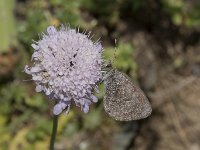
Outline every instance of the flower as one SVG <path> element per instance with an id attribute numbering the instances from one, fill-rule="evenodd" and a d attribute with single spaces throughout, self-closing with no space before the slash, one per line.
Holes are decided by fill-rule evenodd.
<path id="1" fill-rule="evenodd" d="M 93 94 L 94 91 L 98 91 L 98 83 L 102 78 L 101 66 L 103 62 L 101 55 L 103 50 L 102 46 L 100 42 L 92 42 L 89 34 L 81 33 L 75 30 L 68 27 L 64 27 L 63 24 L 58 30 L 53 26 L 48 26 L 46 34 L 42 34 L 42 38 L 38 41 L 33 43 L 31 46 L 33 47 L 34 51 L 32 55 L 32 62 L 33 62 L 31 66 L 26 65 L 24 70 L 28 74 L 32 76 L 32 80 L 36 82 L 36 92 L 43 92 L 51 99 L 55 99 L 58 103 L 54 106 L 53 113 L 58 116 L 65 108 L 67 113 L 69 112 L 72 99 L 74 101 L 76 106 L 80 107 L 82 111 L 86 113 L 89 111 L 89 107 L 92 102 L 98 102 L 97 98 Z"/>

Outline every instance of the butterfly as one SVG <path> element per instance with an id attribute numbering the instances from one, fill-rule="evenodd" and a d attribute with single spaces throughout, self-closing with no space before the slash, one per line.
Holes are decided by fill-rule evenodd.
<path id="1" fill-rule="evenodd" d="M 105 112 L 112 118 L 119 121 L 127 121 L 143 119 L 151 115 L 152 110 L 151 105 L 149 101 L 142 90 L 132 82 L 131 78 L 124 73 L 121 72 L 114 68 L 113 69 L 111 65 L 107 65 L 108 70 L 104 77 L 103 81 L 105 85 L 105 94 L 103 102 Z"/>

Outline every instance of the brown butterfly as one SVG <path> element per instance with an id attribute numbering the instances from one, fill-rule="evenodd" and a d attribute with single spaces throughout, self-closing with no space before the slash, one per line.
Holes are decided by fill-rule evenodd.
<path id="1" fill-rule="evenodd" d="M 112 66 L 108 64 L 108 70 L 104 78 L 105 90 L 105 95 L 103 103 L 104 103 L 104 108 L 106 112 L 108 115 L 116 120 L 123 121 L 139 120 L 147 117 L 151 114 L 152 110 L 150 103 L 145 95 L 141 89 L 135 85 L 127 75 L 121 72 L 120 72 L 116 69 L 112 68 Z"/>

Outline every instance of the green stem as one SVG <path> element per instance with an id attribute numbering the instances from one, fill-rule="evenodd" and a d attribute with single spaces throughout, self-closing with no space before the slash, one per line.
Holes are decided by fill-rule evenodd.
<path id="1" fill-rule="evenodd" d="M 58 115 L 54 115 L 53 118 L 53 125 L 51 137 L 49 150 L 54 150 L 54 145 L 56 137 L 57 130 L 58 120 Z"/>

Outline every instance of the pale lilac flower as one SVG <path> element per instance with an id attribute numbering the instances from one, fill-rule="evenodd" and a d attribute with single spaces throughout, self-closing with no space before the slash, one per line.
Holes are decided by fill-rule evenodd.
<path id="1" fill-rule="evenodd" d="M 98 90 L 97 84 L 102 78 L 101 66 L 103 62 L 101 55 L 102 53 L 102 48 L 101 43 L 97 42 L 92 42 L 87 34 L 80 33 L 75 30 L 68 27 L 60 26 L 62 27 L 58 30 L 53 26 L 49 26 L 47 29 L 47 33 L 42 35 L 41 39 L 37 42 L 35 42 L 31 45 L 34 49 L 34 53 L 32 55 L 32 60 L 33 64 L 29 67 L 27 64 L 25 67 L 25 72 L 31 75 L 36 84 L 36 92 L 43 92 L 51 98 L 57 100 L 57 104 L 54 106 L 53 113 L 56 115 L 60 114 L 65 108 L 68 113 L 72 100 L 75 102 L 75 105 L 80 107 L 83 112 L 87 113 L 89 110 L 89 105 L 93 102 L 97 102 L 97 98 L 93 94 L 93 92 Z"/>

